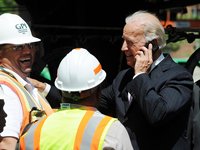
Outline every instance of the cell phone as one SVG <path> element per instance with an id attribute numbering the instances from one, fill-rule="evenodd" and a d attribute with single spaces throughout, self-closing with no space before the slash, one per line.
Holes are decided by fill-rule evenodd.
<path id="1" fill-rule="evenodd" d="M 150 41 L 145 44 L 145 47 L 148 48 L 148 46 L 151 42 L 152 46 L 152 52 L 155 53 L 159 48 L 158 43 L 157 45 L 157 40 L 155 39 L 151 41 Z"/>

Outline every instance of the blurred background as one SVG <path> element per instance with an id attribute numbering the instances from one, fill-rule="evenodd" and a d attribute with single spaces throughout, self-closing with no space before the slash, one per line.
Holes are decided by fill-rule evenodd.
<path id="1" fill-rule="evenodd" d="M 57 68 L 61 60 L 72 48 L 79 47 L 83 47 L 87 49 L 98 58 L 107 73 L 107 77 L 105 85 L 110 84 L 118 71 L 127 67 L 123 54 L 121 52 L 122 36 L 122 28 L 124 25 L 124 20 L 126 16 L 138 10 L 147 10 L 156 14 L 160 19 L 166 31 L 166 35 L 168 39 L 168 44 L 164 51 L 166 53 L 170 53 L 174 60 L 178 63 L 185 65 L 191 56 L 200 46 L 200 0 L 141 0 L 136 2 L 132 0 L 117 1 L 111 0 L 108 1 L 104 0 L 98 1 L 86 0 L 55 0 L 0 0 L 0 14 L 7 12 L 19 14 L 22 18 L 28 22 L 37 37 L 41 38 L 42 42 L 38 46 L 39 52 L 32 76 L 38 79 L 51 83 L 53 83 L 56 76 Z M 192 60 L 188 63 L 192 69 L 195 66 L 193 74 L 195 82 L 200 78 L 200 74 L 199 63 L 197 63 Z"/>

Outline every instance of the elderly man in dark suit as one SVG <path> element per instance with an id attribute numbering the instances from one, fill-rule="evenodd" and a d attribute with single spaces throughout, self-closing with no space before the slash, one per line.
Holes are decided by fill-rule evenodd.
<path id="1" fill-rule="evenodd" d="M 170 56 L 164 56 L 161 49 L 166 45 L 165 34 L 164 29 L 159 20 L 155 15 L 145 11 L 138 11 L 126 18 L 126 23 L 123 29 L 123 34 L 122 36 L 123 40 L 122 51 L 124 52 L 129 68 L 120 72 L 114 80 L 112 84 L 103 90 L 101 94 L 100 101 L 97 107 L 103 113 L 117 117 L 126 127 L 130 135 L 134 149 L 147 150 L 182 150 L 189 149 L 189 143 L 185 136 L 190 109 L 192 101 L 191 99 L 193 86 L 193 80 L 192 76 L 185 68 L 180 65 L 175 63 Z"/>

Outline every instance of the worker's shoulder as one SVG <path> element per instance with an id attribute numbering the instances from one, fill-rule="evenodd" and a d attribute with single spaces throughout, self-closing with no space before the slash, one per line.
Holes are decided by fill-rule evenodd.
<path id="1" fill-rule="evenodd" d="M 116 119 L 117 120 L 114 120 L 110 126 L 110 128 L 109 129 L 111 133 L 112 131 L 115 135 L 116 133 L 114 132 L 119 132 L 117 133 L 120 134 L 123 132 L 126 132 L 126 129 L 120 121 Z"/>

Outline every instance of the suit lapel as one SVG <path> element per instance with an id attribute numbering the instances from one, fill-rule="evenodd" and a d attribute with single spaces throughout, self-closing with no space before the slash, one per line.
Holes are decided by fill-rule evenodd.
<path id="1" fill-rule="evenodd" d="M 121 95 L 122 101 L 124 105 L 124 113 L 126 113 L 129 106 L 128 95 L 127 85 L 132 79 L 134 75 L 133 69 L 129 69 L 125 74 L 122 79 L 122 81 L 119 87 L 119 91 L 121 91 Z"/>
<path id="2" fill-rule="evenodd" d="M 158 78 L 157 75 L 159 75 L 159 76 L 164 72 L 170 68 L 173 62 L 173 61 L 170 55 L 168 55 L 163 59 L 164 60 L 159 63 L 161 64 L 159 64 L 150 71 L 149 75 L 152 79 L 154 78 Z M 127 74 L 127 76 L 126 85 L 125 84 L 122 94 L 123 92 L 123 99 L 127 100 L 127 101 L 124 101 L 125 113 L 126 114 L 127 114 L 129 109 L 133 107 L 130 107 L 135 104 L 134 101 L 135 98 L 133 94 L 132 97 L 133 98 L 131 102 L 128 101 L 128 96 L 128 91 L 131 91 L 131 89 L 129 83 L 132 79 L 133 75 L 133 73 L 130 73 L 130 70 L 125 76 L 125 78 Z M 132 75 L 131 77 L 129 76 Z M 130 93 L 132 92 L 129 92 Z"/>

